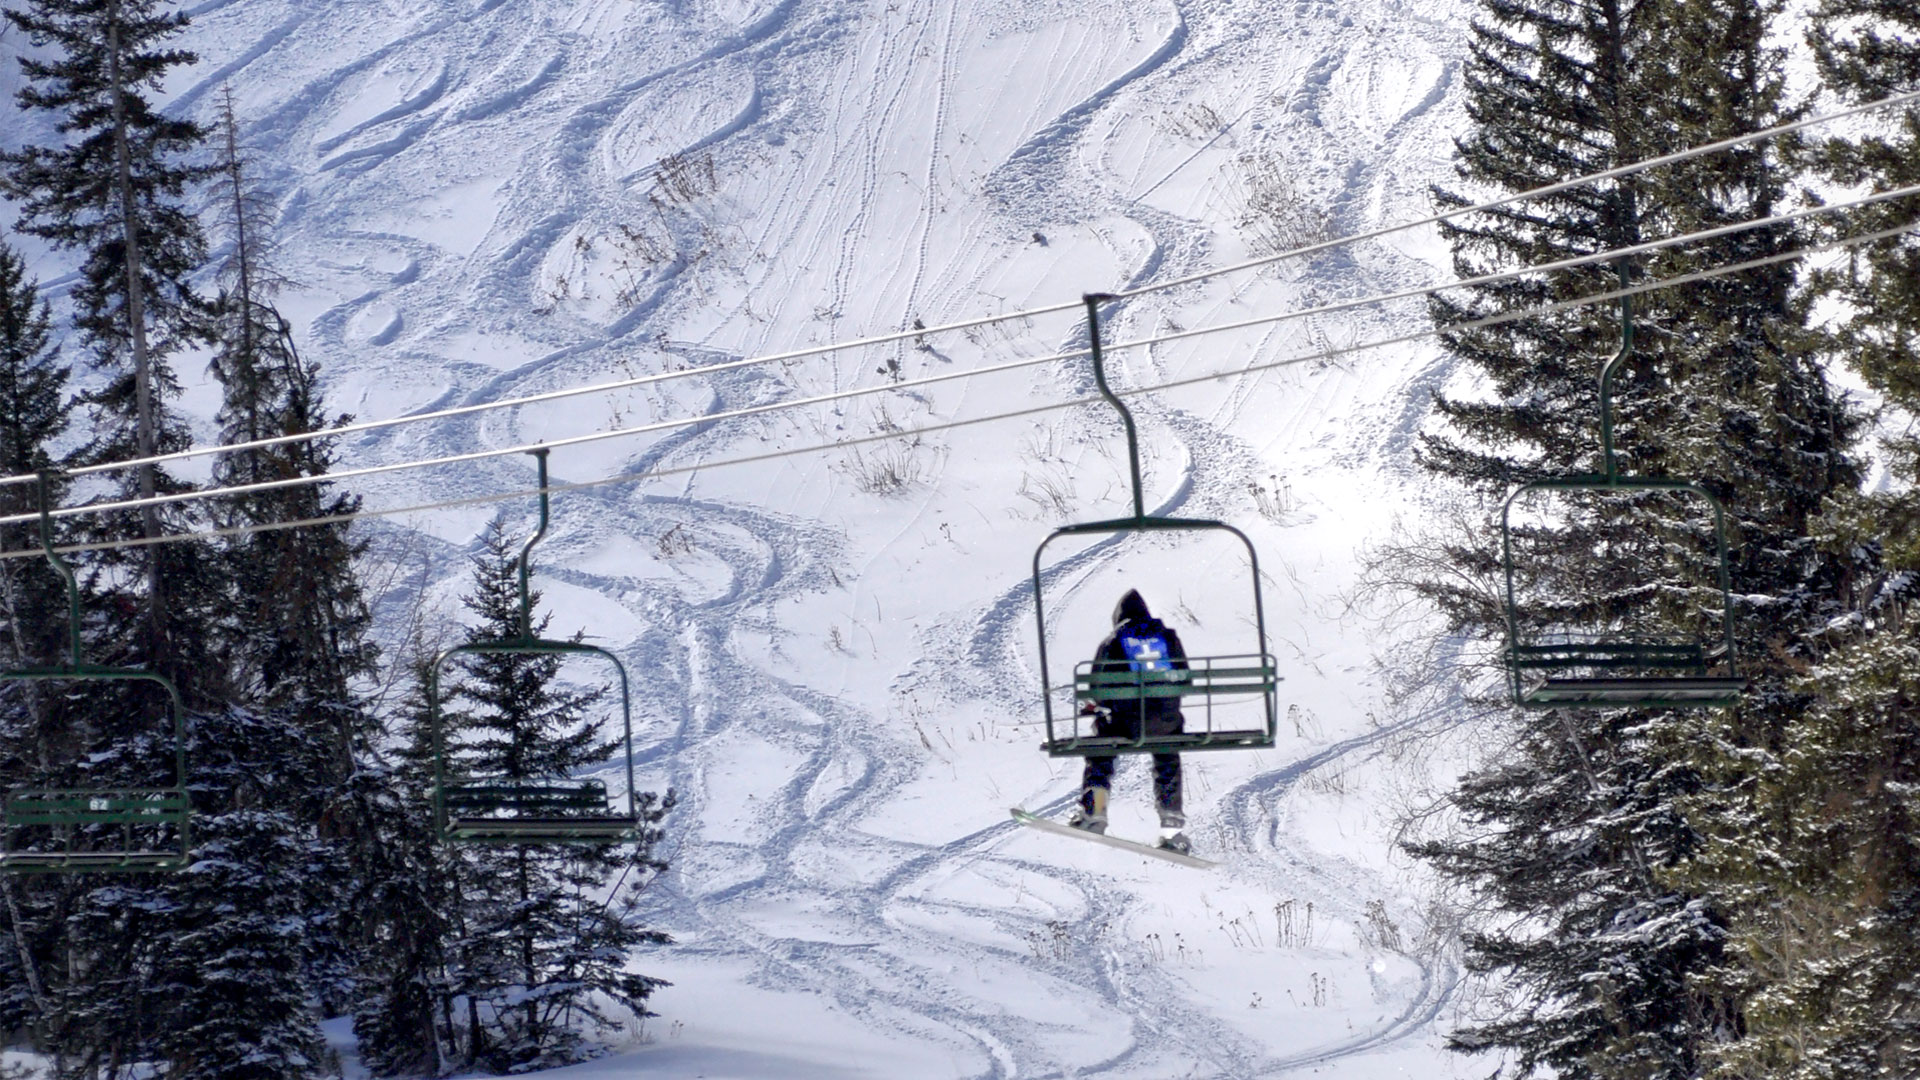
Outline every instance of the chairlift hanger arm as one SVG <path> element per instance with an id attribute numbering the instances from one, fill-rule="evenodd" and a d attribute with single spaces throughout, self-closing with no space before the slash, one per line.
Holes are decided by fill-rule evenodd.
<path id="1" fill-rule="evenodd" d="M 1089 353 L 1096 384 L 1100 393 L 1119 413 L 1124 427 L 1128 450 L 1129 476 L 1135 519 L 1145 519 L 1142 474 L 1138 444 L 1137 426 L 1131 411 L 1113 391 L 1107 380 L 1098 314 L 1100 303 L 1115 298 L 1109 294 L 1089 293 L 1082 297 L 1087 310 L 1089 334 Z"/>

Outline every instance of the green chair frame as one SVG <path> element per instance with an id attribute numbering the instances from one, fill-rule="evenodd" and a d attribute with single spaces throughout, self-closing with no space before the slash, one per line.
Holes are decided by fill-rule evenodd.
<path id="1" fill-rule="evenodd" d="M 1678 478 L 1621 475 L 1615 459 L 1610 401 L 1613 376 L 1633 349 L 1631 300 L 1621 297 L 1621 336 L 1619 348 L 1603 367 L 1599 380 L 1600 434 L 1603 472 L 1549 477 L 1518 486 L 1503 504 L 1501 521 L 1507 639 L 1504 658 L 1512 703 L 1523 708 L 1713 708 L 1737 705 L 1747 683 L 1737 672 L 1724 505 L 1694 481 Z M 1523 642 L 1520 637 L 1511 516 L 1513 504 L 1533 491 L 1666 492 L 1698 498 L 1712 509 L 1724 640 L 1718 651 L 1710 652 L 1701 641 Z"/>
<path id="2" fill-rule="evenodd" d="M 1131 517 L 1065 525 L 1048 534 L 1034 554 L 1032 584 L 1039 637 L 1039 658 L 1046 737 L 1041 746 L 1053 757 L 1265 748 L 1274 745 L 1277 728 L 1277 665 L 1268 650 L 1258 558 L 1254 545 L 1240 529 L 1219 520 L 1147 515 L 1145 511 L 1136 424 L 1131 413 L 1107 382 L 1099 321 L 1099 304 L 1114 298 L 1106 293 L 1083 296 L 1087 310 L 1093 373 L 1101 395 L 1119 412 L 1126 434 L 1133 508 Z M 1116 737 L 1082 733 L 1078 711 L 1067 717 L 1056 717 L 1048 658 L 1042 561 L 1049 544 L 1065 536 L 1154 532 L 1159 531 L 1219 531 L 1235 537 L 1245 549 L 1250 569 L 1258 652 L 1240 655 L 1187 658 L 1188 669 L 1151 673 L 1105 669 L 1093 660 L 1077 664 L 1072 687 L 1075 706 L 1091 703 L 1097 706 L 1172 697 L 1201 706 L 1201 728 L 1178 734 Z M 1252 728 L 1216 728 L 1214 722 L 1215 701 L 1258 696 L 1264 707 L 1264 726 Z"/>
<path id="3" fill-rule="evenodd" d="M 187 772 L 185 708 L 175 683 L 161 674 L 143 669 L 110 667 L 85 663 L 82 652 L 79 590 L 72 568 L 54 551 L 50 497 L 52 473 L 42 471 L 37 482 L 40 511 L 39 534 L 45 556 L 64 582 L 69 604 L 69 663 L 0 670 L 0 681 L 138 681 L 158 684 L 166 691 L 174 732 L 174 783 L 170 787 L 143 789 L 72 789 L 16 788 L 6 794 L 0 815 L 6 838 L 0 850 L 0 872 L 20 874 L 177 871 L 190 864 L 192 809 L 185 783 Z M 60 841 L 57 847 L 19 847 L 22 833 L 38 830 Z M 153 844 L 137 843 L 136 828 L 144 835 L 155 829 L 171 841 Z M 79 845 L 82 841 L 100 840 L 103 830 L 118 843 Z"/>
<path id="4" fill-rule="evenodd" d="M 444 841 L 487 844 L 618 843 L 635 840 L 643 831 L 634 779 L 630 687 L 626 668 L 614 653 L 596 646 L 533 636 L 530 597 L 530 553 L 550 528 L 550 498 L 546 447 L 529 451 L 538 461 L 540 519 L 538 530 L 524 545 L 518 557 L 520 634 L 509 638 L 472 642 L 441 651 L 429 669 L 429 713 L 434 742 L 434 810 L 437 833 Z M 611 813 L 604 782 L 596 779 L 498 777 L 458 782 L 451 778 L 441 711 L 441 675 L 445 664 L 456 655 L 591 655 L 607 659 L 618 674 L 626 761 L 627 813 Z"/>

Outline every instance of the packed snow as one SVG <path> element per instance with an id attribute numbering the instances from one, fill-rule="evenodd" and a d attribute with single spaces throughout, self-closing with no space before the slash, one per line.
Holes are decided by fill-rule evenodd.
<path id="1" fill-rule="evenodd" d="M 1448 1076 L 1486 1068 L 1441 1045 L 1467 996 L 1428 882 L 1394 848 L 1396 822 L 1457 758 L 1446 704 L 1395 705 L 1379 663 L 1391 629 L 1354 603 L 1357 553 L 1419 507 L 1411 441 L 1449 367 L 1431 341 L 1235 373 L 1421 328 L 1422 308 L 1407 303 L 1115 351 L 1119 386 L 1199 380 L 1135 398 L 1149 510 L 1232 521 L 1258 545 L 1269 642 L 1284 675 L 1277 747 L 1187 756 L 1189 834 L 1218 870 L 1199 871 L 1017 827 L 1008 807 L 1065 815 L 1081 763 L 1040 753 L 1040 676 L 1029 577 L 1033 550 L 1055 525 L 1129 513 L 1124 441 L 1105 405 L 991 418 L 1092 393 L 1085 358 L 555 450 L 555 483 L 627 478 L 555 496 L 556 527 L 537 555 L 553 629 L 615 648 L 636 675 L 637 762 L 645 785 L 681 795 L 644 915 L 675 942 L 637 956 L 637 969 L 671 980 L 645 1024 L 609 1036 L 616 1052 L 567 1075 L 679 1078 Z M 1456 0 L 970 0 L 208 0 L 190 9 L 199 63 L 166 87 L 174 109 L 204 117 L 230 83 L 258 169 L 279 196 L 283 307 L 338 410 L 373 420 L 1073 301 L 1245 260 L 1322 225 L 1334 235 L 1427 216 L 1457 131 L 1467 5 Z M 533 443 L 1048 355 L 1085 346 L 1084 313 L 1074 310 L 346 439 L 341 468 Z M 1053 682 L 1094 649 L 1120 591 L 1136 586 L 1197 653 L 1253 651 L 1249 570 L 1219 537 L 1155 537 L 1053 545 L 1046 570 Z M 1444 279 L 1444 250 L 1429 229 L 1107 305 L 1105 334 L 1116 341 L 1204 328 Z M 395 636 L 421 603 L 451 620 L 479 529 L 498 513 L 517 536 L 533 528 L 532 499 L 385 518 L 375 551 L 396 564 L 381 615 Z M 529 489 L 533 463 L 518 455 L 357 481 L 371 510 Z M 1154 831 L 1145 761 L 1123 759 L 1112 832 L 1143 839 Z M 216 399 L 191 358 L 180 361 L 203 437 Z M 1278 227 L 1247 218 L 1292 192 L 1306 209 Z M 942 431 L 821 451 L 816 446 L 938 424 Z M 58 256 L 30 248 L 55 294 L 69 283 Z"/>

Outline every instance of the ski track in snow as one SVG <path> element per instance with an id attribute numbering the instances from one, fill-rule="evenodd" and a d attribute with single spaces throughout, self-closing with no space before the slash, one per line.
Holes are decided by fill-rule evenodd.
<path id="1" fill-rule="evenodd" d="M 1351 6 L 1271 0 L 1155 0 L 1125 12 L 1084 0 L 1028 5 L 950 0 L 484 4 L 447 0 L 399 7 L 213 1 L 196 7 L 197 79 L 175 90 L 176 107 L 203 112 L 226 82 L 238 88 L 246 137 L 281 196 L 284 249 L 304 267 L 289 300 L 306 350 L 323 359 L 338 408 L 371 417 L 475 403 L 667 365 L 693 364 L 1029 303 L 1189 273 L 1231 257 L 1174 192 L 1205 193 L 1237 147 L 1303 154 L 1342 231 L 1416 214 L 1445 150 L 1461 23 L 1450 3 L 1380 3 L 1350 27 Z M 754 988 L 830 1000 L 840 1013 L 979 1077 L 1092 1076 L 1281 1076 L 1430 1036 L 1461 975 L 1440 955 L 1414 951 L 1418 977 L 1373 1025 L 1277 1052 L 1193 997 L 1193 985 L 1120 927 L 1149 900 L 1108 875 L 1009 851 L 1018 828 L 983 790 L 971 825 L 938 842 L 899 840 L 880 827 L 936 763 L 868 694 L 839 695 L 799 676 L 822 642 L 785 612 L 848 586 L 877 605 L 889 589 L 873 560 L 942 507 L 938 484 L 966 479 L 965 462 L 943 458 L 885 543 L 809 504 L 683 478 L 567 493 L 539 562 L 542 580 L 593 592 L 644 628 L 618 648 L 636 676 L 641 771 L 681 794 L 668 826 L 674 869 L 650 888 L 646 916 L 680 943 L 644 956 L 746 963 Z M 1135 398 L 1158 513 L 1245 516 L 1244 484 L 1263 460 L 1248 434 L 1282 442 L 1333 412 L 1375 407 L 1383 446 L 1405 445 L 1421 407 L 1383 398 L 1445 377 L 1430 363 L 1398 385 L 1334 370 L 1292 386 L 1279 429 L 1244 424 L 1266 383 L 1242 377 L 1209 410 Z M 1399 896 L 1398 885 L 1281 827 L 1303 777 L 1370 757 L 1386 739 L 1446 718 L 1425 714 L 1323 740 L 1211 797 L 1193 832 L 1232 887 L 1315 900 L 1327 920 L 1358 925 L 1369 898 Z M 968 701 L 1003 717 L 1033 716 L 1030 590 L 1020 561 L 976 568 L 970 609 L 926 618 L 919 661 L 864 677 L 942 707 Z M 874 381 L 867 352 L 663 385 L 616 406 L 658 416 L 705 412 Z M 553 458 L 559 482 L 816 440 L 796 419 L 684 427 L 638 447 Z M 367 434 L 342 447 L 351 464 L 539 439 L 551 420 L 528 410 Z M 1423 265 L 1387 249 L 1326 255 L 1291 279 L 1304 295 L 1354 295 L 1415 280 Z M 498 460 L 368 485 L 370 505 L 525 488 L 525 464 Z M 1075 1024 L 1005 1009 L 955 972 L 1022 979 L 1125 1034 L 1065 1059 Z M 1036 231 L 1111 260 L 1014 300 L 991 291 Z M 986 92 L 966 50 L 992 47 L 1060 77 L 988 118 L 966 95 Z M 1134 166 L 1131 133 L 1203 98 L 1224 102 L 1220 129 Z M 1363 90 L 1408 42 L 1426 42 L 1439 73 L 1382 121 Z M 714 156 L 721 190 L 659 211 L 649 201 L 670 155 Z M 1196 320 L 1238 310 L 1205 286 L 1105 308 L 1110 325 L 1147 324 L 1189 301 Z M 1055 561 L 1046 572 L 1066 603 L 1137 546 L 1116 537 Z M 645 549 L 680 525 L 695 547 L 641 575 L 595 554 L 625 539 Z M 1049 896 L 1036 907 L 955 898 L 939 889 L 970 874 Z M 750 814 L 718 782 L 748 748 L 777 762 L 754 776 Z M 673 254 L 619 265 L 619 226 L 645 222 Z M 995 408 L 965 386 L 921 395 L 918 417 Z M 1092 377 L 1078 362 L 1034 374 L 1032 394 L 1089 393 Z M 844 490 L 848 481 L 815 456 L 782 473 L 799 491 Z M 1121 357 L 1121 383 L 1179 374 L 1182 353 Z M 465 546 L 489 510 L 414 525 Z M 1062 431 L 1114 443 L 1106 418 L 1072 414 Z M 1078 762 L 1070 763 L 1036 812 L 1064 812 Z M 944 932 L 942 920 L 980 921 L 996 939 Z M 676 87 L 698 84 L 709 97 L 669 109 Z M 946 361 L 957 340 L 895 358 Z M 820 927 L 800 932 L 779 911 L 819 913 Z M 1047 347 L 1085 345 L 1085 327 L 1066 328 Z M 448 597 L 465 584 L 456 559 L 440 585 Z M 815 422 L 819 431 L 855 422 L 851 408 Z M 567 407 L 576 421 L 610 406 L 587 400 Z M 1273 331 L 1258 346 L 1283 351 L 1290 332 Z M 1033 544 L 1045 526 L 1006 520 Z M 975 448 L 1013 441 L 986 428 Z"/>

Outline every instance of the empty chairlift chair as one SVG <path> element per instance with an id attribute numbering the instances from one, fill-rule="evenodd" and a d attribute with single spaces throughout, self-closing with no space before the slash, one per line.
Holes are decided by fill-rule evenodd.
<path id="1" fill-rule="evenodd" d="M 1549 477 L 1516 487 L 1503 506 L 1501 523 L 1507 633 L 1505 660 L 1512 702 L 1524 708 L 1723 708 L 1737 704 L 1746 683 L 1736 670 L 1724 508 L 1717 498 L 1693 481 L 1676 478 L 1622 475 L 1616 468 L 1609 398 L 1613 374 L 1632 350 L 1631 305 L 1621 299 L 1621 347 L 1602 369 L 1599 389 L 1602 472 Z M 1634 493 L 1669 493 L 1702 502 L 1711 509 L 1717 566 L 1718 642 L 1698 637 L 1654 640 L 1614 636 L 1588 628 L 1566 627 L 1545 634 L 1540 627 L 1523 628 L 1529 621 L 1516 597 L 1513 507 L 1523 496 L 1536 492 L 1588 492 L 1631 499 Z M 1703 622 L 1714 613 L 1702 610 Z"/>
<path id="2" fill-rule="evenodd" d="M 1088 313 L 1092 367 L 1099 390 L 1120 414 L 1127 437 L 1133 510 L 1130 517 L 1067 525 L 1053 531 L 1034 552 L 1032 585 L 1039 632 L 1039 657 L 1046 736 L 1042 746 L 1051 756 L 1086 756 L 1264 748 L 1274 745 L 1277 722 L 1276 701 L 1277 667 L 1267 648 L 1257 553 L 1244 532 L 1219 520 L 1152 516 L 1145 513 L 1136 426 L 1130 411 L 1112 391 L 1106 379 L 1097 305 L 1111 297 L 1093 293 L 1084 298 Z M 1171 697 L 1181 699 L 1187 730 L 1174 734 L 1115 737 L 1084 730 L 1080 712 L 1056 717 L 1048 657 L 1042 559 L 1049 545 L 1063 536 L 1156 532 L 1228 532 L 1244 547 L 1249 567 L 1254 612 L 1255 650 L 1244 654 L 1186 657 L 1185 666 L 1080 662 L 1075 669 L 1071 695 L 1076 708 Z M 1226 727 L 1216 725 L 1217 706 L 1257 699 L 1263 721 L 1258 726 Z"/>
<path id="3" fill-rule="evenodd" d="M 5 838 L 0 850 L 0 871 L 19 874 L 172 871 L 189 863 L 192 811 L 185 783 L 187 765 L 185 711 L 176 686 L 163 675 L 142 669 L 109 667 L 85 663 L 81 651 L 79 590 L 71 569 L 53 548 L 48 473 L 39 477 L 40 539 L 49 562 L 65 583 L 69 602 L 69 659 L 66 664 L 29 667 L 0 671 L 0 682 L 139 682 L 157 684 L 164 690 L 171 723 L 173 783 L 162 787 L 15 788 L 7 792 L 0 815 Z"/>
<path id="4" fill-rule="evenodd" d="M 633 775 L 631 708 L 627 673 L 618 658 L 605 649 L 581 643 L 538 638 L 532 634 L 529 553 L 548 531 L 550 516 L 546 448 L 531 451 L 538 461 L 540 520 L 537 532 L 522 548 L 518 561 L 520 635 L 496 640 L 472 642 L 442 651 L 429 669 L 429 710 L 435 745 L 434 807 L 438 833 L 444 841 L 497 844 L 618 843 L 636 839 L 641 826 Z M 619 675 L 619 697 L 625 749 L 627 791 L 624 811 L 610 803 L 605 783 L 592 778 L 507 776 L 454 777 L 442 721 L 440 676 L 445 664 L 456 655 L 593 655 L 607 660 Z"/>

